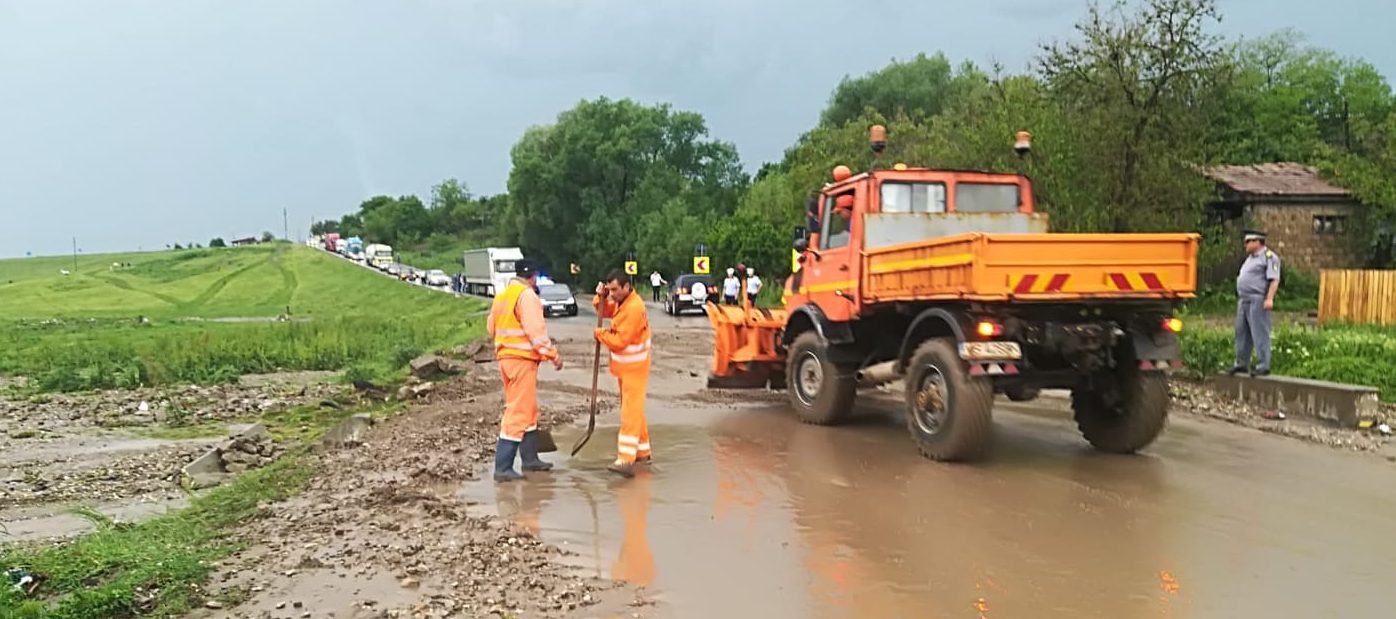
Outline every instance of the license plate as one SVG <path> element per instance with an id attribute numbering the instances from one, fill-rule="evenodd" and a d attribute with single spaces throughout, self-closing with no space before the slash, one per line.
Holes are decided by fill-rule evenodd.
<path id="1" fill-rule="evenodd" d="M 1014 360 L 1021 359 L 1022 353 L 1019 344 L 1015 342 L 966 342 L 959 345 L 959 352 L 961 357 L 968 360 L 1001 359 L 1010 359 Z"/>

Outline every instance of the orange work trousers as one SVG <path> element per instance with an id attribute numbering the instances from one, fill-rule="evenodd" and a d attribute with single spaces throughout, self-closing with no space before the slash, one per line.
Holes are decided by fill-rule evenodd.
<path id="1" fill-rule="evenodd" d="M 648 367 L 632 369 L 616 374 L 620 389 L 620 409 L 621 425 L 618 435 L 617 462 L 634 463 L 638 457 L 646 457 L 652 455 L 644 408 L 648 377 Z"/>
<path id="2" fill-rule="evenodd" d="M 537 379 L 539 362 L 532 360 L 506 357 L 498 361 L 504 383 L 505 408 L 501 421 L 500 438 L 517 442 L 522 442 L 524 433 L 536 430 L 539 417 L 539 410 L 537 394 Z"/>

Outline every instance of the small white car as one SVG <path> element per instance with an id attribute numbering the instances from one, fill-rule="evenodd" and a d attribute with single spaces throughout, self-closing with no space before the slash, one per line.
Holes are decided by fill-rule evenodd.
<path id="1" fill-rule="evenodd" d="M 431 286 L 449 286 L 451 282 L 450 277 L 443 270 L 437 269 L 427 270 L 425 277 L 425 284 Z"/>

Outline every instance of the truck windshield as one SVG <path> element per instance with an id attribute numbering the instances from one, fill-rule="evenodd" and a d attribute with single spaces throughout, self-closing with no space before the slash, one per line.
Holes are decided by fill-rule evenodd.
<path id="1" fill-rule="evenodd" d="M 945 185 L 941 183 L 920 183 L 886 182 L 881 185 L 881 213 L 944 213 L 946 209 L 946 192 Z"/>
<path id="2" fill-rule="evenodd" d="M 1015 184 L 1001 184 L 969 183 L 961 182 L 956 185 L 956 211 L 967 213 L 1000 213 L 1017 212 L 1019 208 L 1019 186 Z"/>
<path id="3" fill-rule="evenodd" d="M 495 262 L 495 271 L 499 273 L 512 273 L 516 272 L 515 260 L 501 260 Z"/>
<path id="4" fill-rule="evenodd" d="M 374 252 L 375 257 L 391 257 L 392 255 L 391 250 L 387 250 L 379 249 Z"/>

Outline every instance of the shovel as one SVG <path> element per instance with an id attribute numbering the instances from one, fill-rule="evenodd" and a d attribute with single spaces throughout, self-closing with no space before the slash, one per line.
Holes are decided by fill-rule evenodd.
<path id="1" fill-rule="evenodd" d="M 599 339 L 595 344 L 592 385 L 591 390 L 590 411 L 587 429 L 585 433 L 571 449 L 571 456 L 575 456 L 591 437 L 594 430 L 597 411 L 597 399 L 601 345 Z M 603 324 L 602 313 L 598 307 L 597 316 L 597 329 L 601 328 Z"/>

